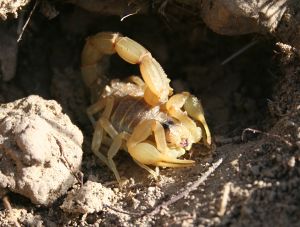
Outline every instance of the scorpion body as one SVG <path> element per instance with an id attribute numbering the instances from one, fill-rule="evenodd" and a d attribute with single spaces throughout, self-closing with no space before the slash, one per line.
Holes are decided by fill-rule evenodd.
<path id="1" fill-rule="evenodd" d="M 96 102 L 88 108 L 87 113 L 94 125 L 95 130 L 92 142 L 92 150 L 114 173 L 118 182 L 122 182 L 114 162 L 113 158 L 120 149 L 126 150 L 138 165 L 150 172 L 156 178 L 157 174 L 148 165 L 167 167 L 184 167 L 193 165 L 195 161 L 179 159 L 186 151 L 191 149 L 192 145 L 202 139 L 205 145 L 210 146 L 211 142 L 210 132 L 206 123 L 203 110 L 199 100 L 187 92 L 172 95 L 173 89 L 169 86 L 170 81 L 159 64 L 144 47 L 132 40 L 117 33 L 103 32 L 88 38 L 82 54 L 82 72 L 84 81 L 91 89 L 93 94 L 100 93 L 92 89 L 99 88 L 104 77 L 103 67 L 101 63 L 104 56 L 116 53 L 126 61 L 132 64 L 139 64 L 143 80 L 136 76 L 131 76 L 127 82 L 113 80 L 105 88 Z M 100 149 L 102 143 L 109 146 L 107 156 L 102 153 Z M 94 115 L 101 113 L 98 121 L 94 121 Z"/>
<path id="2" fill-rule="evenodd" d="M 129 84 L 113 81 L 112 82 L 110 87 L 111 91 L 117 91 L 108 95 L 115 97 L 115 102 L 111 116 L 110 120 L 115 129 L 120 132 L 125 131 L 128 133 L 132 133 L 134 129 L 138 124 L 140 122 L 144 120 L 149 120 L 151 119 L 156 120 L 163 121 L 162 117 L 162 113 L 157 105 L 153 107 L 146 103 L 143 98 L 143 90 L 133 84 Z M 128 87 L 132 90 L 134 89 L 135 93 L 134 96 L 128 92 Z M 122 93 L 119 92 L 122 91 Z M 163 116 L 166 117 L 166 115 Z"/>

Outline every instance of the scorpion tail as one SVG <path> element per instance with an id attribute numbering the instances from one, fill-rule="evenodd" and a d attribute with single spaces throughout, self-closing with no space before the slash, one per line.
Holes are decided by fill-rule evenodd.
<path id="1" fill-rule="evenodd" d="M 87 38 L 86 42 L 83 49 L 81 56 L 81 71 L 83 80 L 86 86 L 90 88 L 92 95 L 92 103 L 96 98 L 94 97 L 99 97 L 97 93 L 102 91 L 109 81 L 105 75 L 109 64 L 107 55 L 113 55 L 116 51 L 114 47 L 114 44 L 119 35 L 118 33 L 102 32 Z"/>

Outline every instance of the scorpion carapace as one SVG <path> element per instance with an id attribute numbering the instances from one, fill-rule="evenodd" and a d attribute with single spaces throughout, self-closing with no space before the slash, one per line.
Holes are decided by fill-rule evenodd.
<path id="1" fill-rule="evenodd" d="M 172 95 L 173 90 L 170 86 L 170 80 L 158 62 L 154 59 L 149 51 L 133 40 L 118 33 L 106 32 L 101 32 L 87 39 L 82 54 L 82 71 L 84 82 L 92 89 L 93 94 L 100 94 L 96 102 L 88 108 L 87 112 L 89 117 L 94 124 L 95 129 L 92 142 L 92 150 L 114 173 L 116 178 L 120 183 L 120 177 L 114 162 L 113 158 L 120 149 L 127 151 L 138 165 L 150 172 L 155 178 L 158 174 L 147 165 L 167 167 L 186 167 L 194 164 L 193 160 L 178 159 L 187 151 L 191 149 L 192 145 L 202 139 L 205 145 L 211 147 L 211 135 L 204 117 L 204 112 L 199 100 L 188 92 Z M 139 64 L 142 77 L 134 76 L 129 77 L 127 81 L 112 80 L 102 92 L 93 90 L 99 88 L 104 77 L 104 68 L 102 64 L 103 56 L 118 53 L 122 59 L 132 64 Z M 100 152 L 101 143 L 110 146 L 106 155 Z M 95 121 L 93 115 L 99 114 L 99 119 Z"/>

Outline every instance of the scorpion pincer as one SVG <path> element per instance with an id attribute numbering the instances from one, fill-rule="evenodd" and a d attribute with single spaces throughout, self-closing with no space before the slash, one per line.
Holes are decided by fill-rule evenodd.
<path id="1" fill-rule="evenodd" d="M 149 51 L 133 40 L 118 33 L 106 32 L 101 32 L 88 38 L 82 52 L 82 73 L 84 82 L 91 90 L 93 94 L 100 94 L 96 102 L 88 108 L 87 113 L 94 125 L 94 132 L 91 146 L 93 153 L 107 165 L 113 172 L 118 182 L 122 182 L 113 159 L 120 149 L 127 151 L 138 165 L 150 172 L 155 178 L 158 174 L 147 165 L 166 167 L 185 167 L 194 165 L 194 160 L 177 159 L 191 149 L 192 144 L 199 142 L 202 138 L 205 145 L 211 147 L 211 135 L 204 117 L 204 112 L 199 100 L 188 92 L 172 95 L 173 90 L 170 86 L 170 80 L 158 62 L 154 59 Z M 139 64 L 142 78 L 137 76 L 132 76 L 126 81 L 113 80 L 101 91 L 94 91 L 102 85 L 105 78 L 103 60 L 106 55 L 110 55 L 117 53 L 121 58 L 130 64 Z M 100 152 L 101 143 L 109 147 L 106 155 Z M 94 115 L 98 115 L 98 120 L 94 121 Z"/>

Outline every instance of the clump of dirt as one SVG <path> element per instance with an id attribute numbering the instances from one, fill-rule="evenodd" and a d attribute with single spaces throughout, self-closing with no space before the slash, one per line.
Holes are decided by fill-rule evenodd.
<path id="1" fill-rule="evenodd" d="M 5 102 L 32 94 L 38 94 L 46 99 L 54 98 L 62 105 L 63 110 L 82 131 L 84 135 L 82 169 L 84 182 L 92 181 L 113 193 L 113 203 L 108 203 L 100 209 L 94 207 L 93 213 L 85 214 L 71 214 L 60 208 L 65 199 L 64 195 L 49 207 L 38 207 L 17 195 L 12 193 L 8 194 L 13 209 L 8 212 L 2 205 L 0 212 L 1 221 L 9 223 L 16 220 L 24 225 L 34 219 L 42 225 L 94 225 L 98 224 L 126 226 L 131 225 L 202 225 L 206 226 L 277 225 L 297 226 L 300 222 L 296 218 L 299 214 L 299 159 L 300 129 L 299 107 L 300 103 L 299 86 L 299 60 L 296 49 L 288 45 L 280 43 L 266 35 L 248 35 L 229 37 L 217 35 L 204 25 L 199 16 L 190 10 L 183 10 L 178 13 L 179 9 L 189 9 L 175 1 L 175 5 L 160 5 L 165 15 L 148 13 L 151 6 L 147 5 L 147 14 L 139 14 L 128 17 L 121 21 L 119 17 L 88 12 L 70 5 L 58 5 L 59 16 L 49 20 L 39 13 L 34 13 L 19 45 L 18 61 L 15 78 L 0 85 L 0 101 Z M 177 169 L 160 169 L 160 179 L 155 180 L 145 171 L 135 164 L 125 152 L 119 152 L 115 159 L 120 176 L 128 179 L 124 187 L 119 188 L 111 171 L 92 155 L 90 148 L 93 129 L 85 113 L 90 101 L 89 93 L 82 82 L 80 74 L 80 54 L 86 37 L 101 31 L 113 31 L 120 32 L 145 46 L 161 64 L 171 79 L 176 92 L 189 91 L 201 99 L 217 150 L 212 154 L 203 156 L 203 146 L 195 146 L 188 155 L 198 163 L 193 168 Z M 108 74 L 109 79 L 117 78 L 121 79 L 133 74 L 140 75 L 138 67 L 129 65 L 120 60 L 117 56 L 112 56 Z M 97 196 L 92 189 L 86 192 L 81 199 L 86 195 Z M 219 163 L 218 167 L 211 169 L 214 163 Z M 70 210 L 76 210 L 75 205 L 70 205 Z M 172 13 L 177 12 L 177 20 Z M 10 219 L 8 215 L 13 215 L 15 219 Z M 243 49 L 239 55 L 233 55 Z M 129 12 L 135 8 L 128 7 Z"/>
<path id="2" fill-rule="evenodd" d="M 113 199 L 114 195 L 113 191 L 109 188 L 104 187 L 99 183 L 91 181 L 87 181 L 85 184 L 78 189 L 68 193 L 68 195 L 65 200 L 63 204 L 61 205 L 61 209 L 66 212 L 71 213 L 79 213 L 84 214 L 98 212 L 102 211 L 106 206 L 113 206 Z"/>
<path id="3" fill-rule="evenodd" d="M 27 209 L 25 208 L 13 208 L 15 209 L 8 210 L 4 212 L 1 212 L 0 217 L 0 221 L 2 226 L 14 226 L 21 225 L 18 223 L 21 223 L 26 226 L 26 225 L 31 226 L 42 226 L 44 222 L 42 216 L 34 214 Z"/>
<path id="4" fill-rule="evenodd" d="M 8 15 L 12 15 L 16 18 L 17 18 L 19 10 L 30 2 L 30 0 L 18 0 L 14 1 L 6 0 L 1 0 L 0 3 L 0 18 L 3 20 L 7 19 Z"/>
<path id="5" fill-rule="evenodd" d="M 76 178 L 74 175 L 80 168 L 82 157 L 81 145 L 83 140 L 82 134 L 77 127 L 73 125 L 68 117 L 61 113 L 61 107 L 54 101 L 47 101 L 37 96 L 29 96 L 29 97 L 10 103 L 0 105 L 0 167 L 0 190 L 7 190 L 21 194 L 29 198 L 33 203 L 37 204 L 48 205 L 54 202 L 57 198 L 65 193 L 73 184 Z"/>

